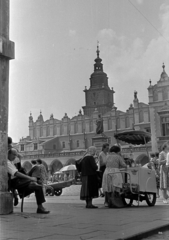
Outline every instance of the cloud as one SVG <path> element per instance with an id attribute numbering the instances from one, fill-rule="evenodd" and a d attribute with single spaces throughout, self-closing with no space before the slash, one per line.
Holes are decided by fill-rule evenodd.
<path id="1" fill-rule="evenodd" d="M 76 30 L 69 29 L 69 36 L 72 37 L 76 36 L 77 32 L 76 34 Z"/>
<path id="2" fill-rule="evenodd" d="M 143 4 L 143 0 L 136 0 L 139 5 Z"/>
<path id="3" fill-rule="evenodd" d="M 117 103 L 117 107 L 126 107 L 125 104 L 129 105 L 133 98 L 130 93 L 134 92 L 134 88 L 138 91 L 141 101 L 148 102 L 148 97 L 147 88 L 149 84 L 149 79 L 151 78 L 153 84 L 156 84 L 160 77 L 162 70 L 162 62 L 166 63 L 166 71 L 169 76 L 169 63 L 168 59 L 169 45 L 169 5 L 162 5 L 160 15 L 161 25 L 161 29 L 159 29 L 162 35 L 158 35 L 147 44 L 139 37 L 135 38 L 132 42 L 124 36 L 117 36 L 116 32 L 111 29 L 104 29 L 99 32 L 98 35 L 100 37 L 101 49 L 101 56 L 103 60 L 105 71 L 108 74 L 110 87 L 113 86 L 116 92 L 115 96 Z M 124 84 L 125 88 L 122 88 Z"/>

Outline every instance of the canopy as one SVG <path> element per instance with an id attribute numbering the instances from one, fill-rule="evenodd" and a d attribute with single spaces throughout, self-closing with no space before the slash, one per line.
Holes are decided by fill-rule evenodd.
<path id="1" fill-rule="evenodd" d="M 118 140 L 123 141 L 130 144 L 137 145 L 144 144 L 148 143 L 151 139 L 151 134 L 147 132 L 143 131 L 132 130 L 130 131 L 125 131 L 118 133 L 114 134 L 114 137 Z"/>
<path id="2" fill-rule="evenodd" d="M 58 171 L 54 173 L 54 175 L 59 174 L 63 174 L 63 172 L 59 171 Z"/>
<path id="3" fill-rule="evenodd" d="M 67 166 L 66 166 L 59 170 L 61 171 L 61 172 L 73 170 L 76 170 L 76 166 L 74 165 L 69 165 Z"/>

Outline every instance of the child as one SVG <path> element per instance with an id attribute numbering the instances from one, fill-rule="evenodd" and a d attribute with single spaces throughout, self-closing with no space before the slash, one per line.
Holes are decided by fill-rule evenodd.
<path id="1" fill-rule="evenodd" d="M 152 167 L 155 171 L 156 178 L 157 190 L 157 197 L 158 199 L 160 197 L 159 193 L 160 183 L 160 168 L 159 157 L 159 153 L 155 153 L 155 156 L 153 160 L 152 159 L 153 167 Z"/>

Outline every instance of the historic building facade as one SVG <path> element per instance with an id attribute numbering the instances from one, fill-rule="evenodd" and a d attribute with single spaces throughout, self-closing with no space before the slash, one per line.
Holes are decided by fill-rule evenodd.
<path id="1" fill-rule="evenodd" d="M 85 100 L 86 104 L 83 108 L 83 112 L 80 110 L 78 115 L 71 118 L 68 117 L 66 113 L 61 120 L 55 119 L 52 113 L 48 120 L 44 121 L 41 111 L 37 120 L 34 122 L 32 114 L 30 114 L 29 121 L 29 136 L 20 140 L 19 145 L 19 151 L 26 155 L 45 154 L 63 152 L 71 152 L 84 150 L 92 144 L 92 139 L 95 135 L 96 127 L 96 121 L 100 113 L 102 115 L 104 127 L 104 132 L 109 139 L 110 144 L 113 144 L 117 141 L 113 138 L 115 132 L 127 130 L 131 129 L 144 130 L 152 133 L 152 151 L 157 151 L 159 147 L 164 141 L 168 139 L 169 135 L 169 78 L 165 71 L 165 67 L 163 63 L 163 70 L 161 74 L 160 79 L 153 87 L 151 84 L 151 80 L 148 88 L 149 102 L 148 104 L 140 102 L 136 91 L 134 94 L 133 104 L 130 104 L 129 108 L 124 112 L 117 109 L 114 104 L 114 89 L 109 87 L 107 74 L 103 70 L 102 60 L 99 55 L 100 52 L 97 46 L 97 58 L 95 59 L 94 70 L 90 78 L 90 86 L 88 90 L 85 86 Z"/>

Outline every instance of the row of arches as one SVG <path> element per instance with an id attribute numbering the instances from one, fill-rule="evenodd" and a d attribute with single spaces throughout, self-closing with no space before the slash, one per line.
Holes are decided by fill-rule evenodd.
<path id="1" fill-rule="evenodd" d="M 42 159 L 42 163 L 45 167 L 48 173 L 50 170 L 50 174 L 52 175 L 56 172 L 60 170 L 63 166 L 67 166 L 72 164 L 76 164 L 75 163 L 76 160 L 73 158 L 69 158 L 71 159 L 68 159 L 64 165 L 63 165 L 61 161 L 57 159 L 54 159 L 48 166 L 47 163 L 43 160 Z M 29 172 L 31 170 L 32 166 L 31 162 L 27 160 L 28 161 L 24 161 L 22 165 L 22 167 L 27 171 L 25 172 Z"/>

